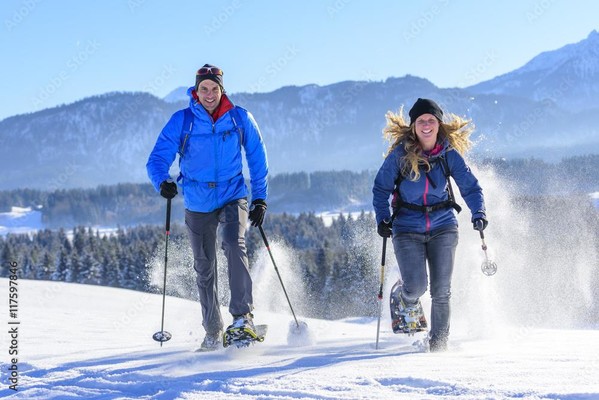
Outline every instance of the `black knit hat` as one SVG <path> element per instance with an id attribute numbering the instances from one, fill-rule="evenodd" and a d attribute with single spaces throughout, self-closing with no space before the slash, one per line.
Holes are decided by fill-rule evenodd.
<path id="1" fill-rule="evenodd" d="M 418 98 L 412 107 L 409 112 L 410 124 L 414 123 L 418 117 L 424 114 L 431 114 L 436 117 L 440 121 L 442 122 L 443 112 L 434 100 Z"/>
<path id="2" fill-rule="evenodd" d="M 197 90 L 200 83 L 204 80 L 209 79 L 213 81 L 219 85 L 223 91 L 224 90 L 223 81 L 223 71 L 219 68 L 213 65 L 206 64 L 199 69 L 196 74 L 196 82 L 195 86 L 196 90 Z"/>

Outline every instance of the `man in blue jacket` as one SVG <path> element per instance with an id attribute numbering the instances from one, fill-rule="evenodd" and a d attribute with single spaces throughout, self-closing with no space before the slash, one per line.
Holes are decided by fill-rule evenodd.
<path id="1" fill-rule="evenodd" d="M 152 184 L 164 198 L 171 199 L 178 194 L 178 186 L 183 192 L 185 208 L 185 220 L 192 248 L 202 311 L 203 323 L 206 334 L 201 346 L 205 350 L 215 350 L 221 343 L 223 324 L 218 302 L 216 248 L 218 226 L 221 226 L 223 248 L 228 264 L 228 273 L 231 296 L 229 311 L 233 316 L 233 323 L 229 328 L 254 329 L 251 312 L 253 308 L 252 285 L 245 242 L 246 224 L 249 217 L 252 226 L 258 227 L 262 224 L 266 210 L 268 164 L 265 147 L 258 127 L 252 115 L 246 110 L 233 104 L 224 92 L 222 69 L 206 63 L 197 71 L 195 86 L 188 89 L 190 99 L 189 108 L 175 112 L 162 130 L 150 155 L 146 167 Z M 250 178 L 252 203 L 249 209 L 247 200 L 248 192 L 242 172 L 242 147 L 245 152 Z M 176 184 L 170 177 L 169 169 L 179 153 L 180 174 Z"/>

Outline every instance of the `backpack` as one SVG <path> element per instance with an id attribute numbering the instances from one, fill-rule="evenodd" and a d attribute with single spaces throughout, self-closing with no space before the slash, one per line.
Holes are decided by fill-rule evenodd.
<path id="1" fill-rule="evenodd" d="M 179 164 L 183 158 L 185 152 L 188 139 L 191 134 L 193 127 L 194 117 L 193 113 L 189 107 L 184 109 L 184 119 L 181 134 L 180 144 L 179 148 L 178 153 L 180 157 Z M 241 120 L 237 106 L 235 106 L 228 111 L 231 115 L 232 120 L 234 125 L 234 129 L 238 131 L 240 136 L 240 148 L 243 143 L 243 133 L 244 135 L 243 127 L 238 122 L 238 120 L 241 124 Z"/>
<path id="2" fill-rule="evenodd" d="M 441 155 L 435 162 L 439 162 L 444 173 L 447 182 L 448 200 L 438 203 L 426 206 L 404 202 L 401 197 L 399 189 L 403 176 L 401 170 L 395 181 L 392 200 L 392 210 L 393 208 L 392 220 L 398 214 L 401 208 L 428 213 L 448 208 L 454 208 L 458 214 L 462 209 L 455 201 L 454 193 L 450 179 L 451 173 L 446 159 L 444 155 Z M 428 179 L 433 188 L 437 187 L 429 177 L 427 171 L 425 174 L 425 179 Z"/>

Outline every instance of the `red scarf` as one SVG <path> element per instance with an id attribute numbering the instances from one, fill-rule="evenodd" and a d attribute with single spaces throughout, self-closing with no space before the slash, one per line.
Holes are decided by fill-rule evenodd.
<path id="1" fill-rule="evenodd" d="M 440 153 L 443 149 L 443 145 L 439 143 L 437 143 L 434 148 L 429 151 L 425 151 L 424 153 L 429 157 L 434 156 Z"/>
<path id="2" fill-rule="evenodd" d="M 223 94 L 219 104 L 212 114 L 209 113 L 214 121 L 216 121 L 223 115 L 235 106 L 232 103 L 225 94 Z M 194 89 L 192 92 L 192 96 L 196 102 L 197 102 L 201 105 L 196 91 Z"/>

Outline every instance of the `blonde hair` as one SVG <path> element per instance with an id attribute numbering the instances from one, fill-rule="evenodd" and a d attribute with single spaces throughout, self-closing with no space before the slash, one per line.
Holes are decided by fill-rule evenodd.
<path id="1" fill-rule="evenodd" d="M 414 125 L 410 125 L 404 114 L 402 106 L 396 114 L 390 111 L 386 113 L 387 126 L 383 129 L 383 137 L 390 142 L 386 156 L 398 146 L 402 143 L 406 153 L 401 160 L 401 171 L 402 175 L 413 181 L 417 181 L 420 177 L 419 166 L 424 166 L 426 171 L 429 172 L 431 167 L 426 156 L 424 154 L 416 135 Z M 472 143 L 468 138 L 474 130 L 474 126 L 471 120 L 464 119 L 457 115 L 449 113 L 445 119 L 447 122 L 442 121 L 439 125 L 438 142 L 448 139 L 449 144 L 449 148 L 458 151 L 462 156 L 471 148 Z"/>

